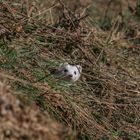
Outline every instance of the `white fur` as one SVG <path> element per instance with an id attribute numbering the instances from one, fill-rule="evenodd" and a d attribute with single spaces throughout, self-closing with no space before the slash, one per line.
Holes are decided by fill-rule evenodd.
<path id="1" fill-rule="evenodd" d="M 66 77 L 64 78 L 71 81 L 75 81 L 74 82 L 78 80 L 80 78 L 82 70 L 82 67 L 79 65 L 71 65 L 67 63 L 62 63 L 62 65 L 61 63 L 58 69 L 58 71 L 63 75 L 61 76 Z"/>

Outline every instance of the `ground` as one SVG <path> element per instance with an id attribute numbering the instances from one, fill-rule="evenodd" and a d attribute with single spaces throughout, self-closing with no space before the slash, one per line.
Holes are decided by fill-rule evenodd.
<path id="1" fill-rule="evenodd" d="M 136 140 L 140 139 L 140 23 L 140 14 L 139 10 L 140 6 L 139 0 L 136 1 L 132 0 L 125 1 L 115 0 L 94 1 L 90 0 L 84 1 L 64 1 L 60 0 L 50 1 L 41 0 L 33 1 L 3 0 L 0 3 L 0 97 L 0 139 L 5 140 L 28 140 L 32 139 L 69 140 L 115 140 Z M 82 66 L 83 70 L 81 78 L 77 82 L 70 84 L 55 76 L 54 72 L 63 61 L 68 63 Z"/>

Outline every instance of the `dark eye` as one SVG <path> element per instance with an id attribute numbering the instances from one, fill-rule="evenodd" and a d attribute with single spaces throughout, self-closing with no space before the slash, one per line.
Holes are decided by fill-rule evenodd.
<path id="1" fill-rule="evenodd" d="M 76 75 L 76 71 L 74 71 L 75 76 Z"/>
<path id="2" fill-rule="evenodd" d="M 66 68 L 64 71 L 65 73 L 69 71 L 67 70 Z"/>

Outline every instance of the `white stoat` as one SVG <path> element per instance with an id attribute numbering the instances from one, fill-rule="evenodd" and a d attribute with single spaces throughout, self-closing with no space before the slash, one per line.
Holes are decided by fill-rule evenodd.
<path id="1" fill-rule="evenodd" d="M 82 70 L 82 67 L 79 65 L 71 65 L 66 62 L 61 64 L 60 63 L 58 70 L 60 74 L 62 74 L 63 77 L 67 80 L 75 82 L 76 81 L 80 78 Z"/>

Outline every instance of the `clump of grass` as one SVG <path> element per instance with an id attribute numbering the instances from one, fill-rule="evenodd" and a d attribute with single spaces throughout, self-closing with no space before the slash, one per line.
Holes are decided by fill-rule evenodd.
<path id="1" fill-rule="evenodd" d="M 0 130 L 0 134 L 3 139 L 12 139 L 16 140 L 21 139 L 31 139 L 40 140 L 48 138 L 51 140 L 58 139 L 56 140 L 69 139 L 73 140 L 75 138 L 74 137 L 73 133 L 64 126 L 58 123 L 51 119 L 50 119 L 49 115 L 43 115 L 34 103 L 34 105 L 27 106 L 22 102 L 25 101 L 25 97 L 23 95 L 19 96 L 19 94 L 12 91 L 4 82 L 0 82 L 0 112 L 1 116 L 0 121 L 1 119 Z"/>

